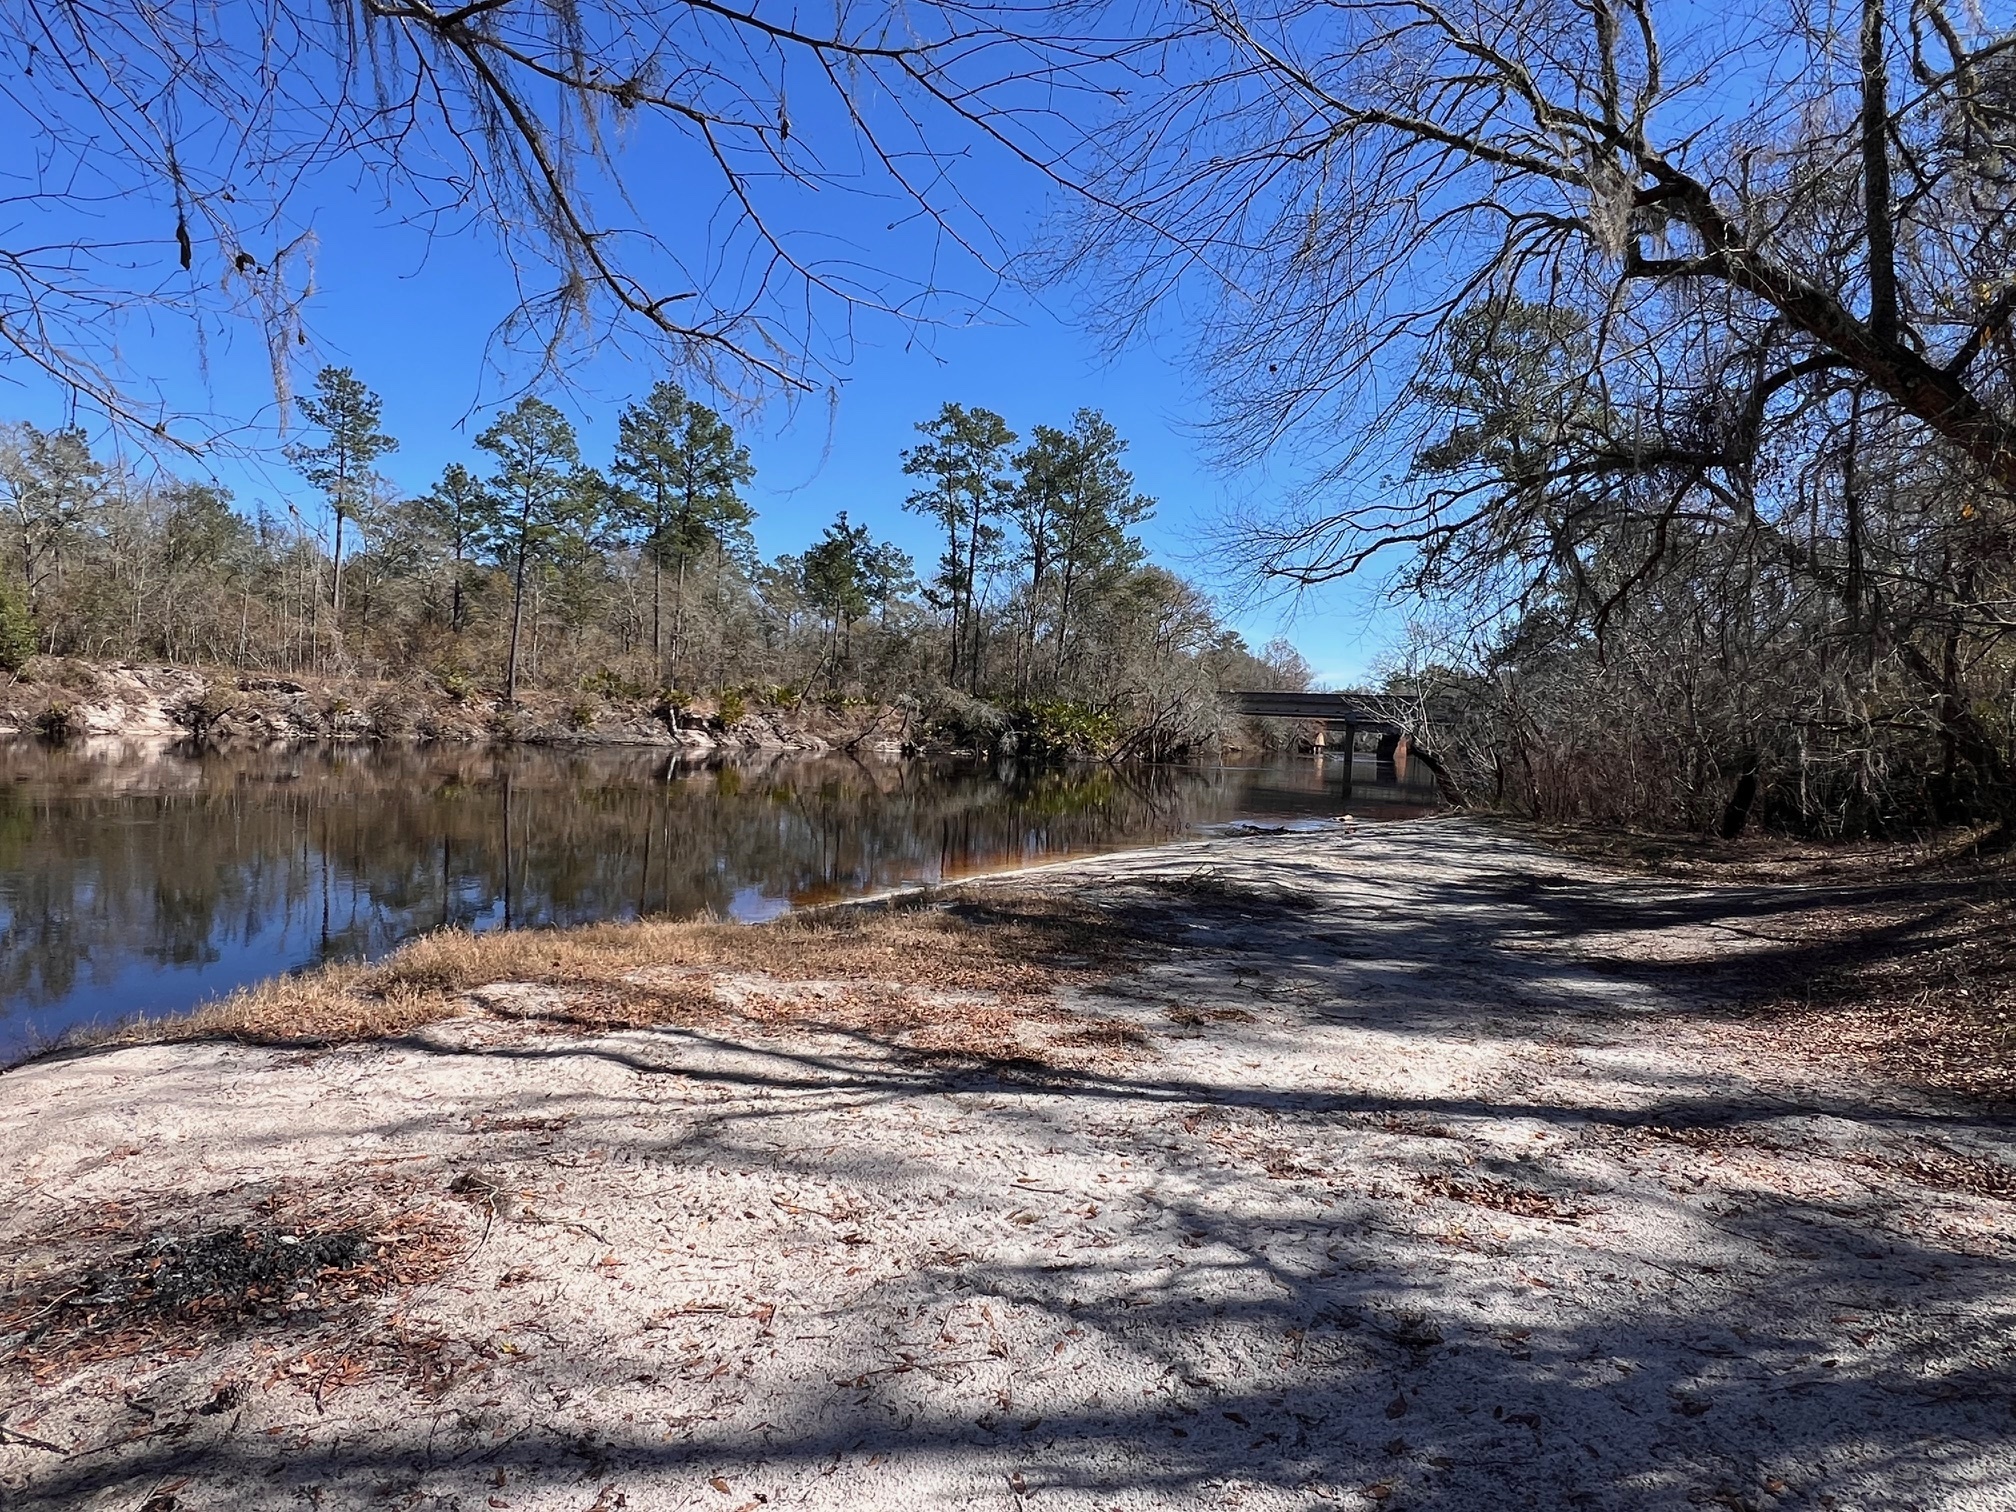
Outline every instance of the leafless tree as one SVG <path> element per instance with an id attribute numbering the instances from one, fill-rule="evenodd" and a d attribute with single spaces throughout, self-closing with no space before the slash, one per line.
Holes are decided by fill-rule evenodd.
<path id="1" fill-rule="evenodd" d="M 478 0 L 447 6 L 424 0 L 288 0 L 256 10 L 204 0 L 23 1 L 0 16 L 0 102 L 17 145 L 0 245 L 0 353 L 20 373 L 38 374 L 89 407 L 169 433 L 170 410 L 119 363 L 119 336 L 141 321 L 187 316 L 201 333 L 248 314 L 265 333 L 276 390 L 284 396 L 295 348 L 307 340 L 317 210 L 336 197 L 376 196 L 388 214 L 441 235 L 488 232 L 521 282 L 499 332 L 547 362 L 598 333 L 642 337 L 675 371 L 733 394 L 816 385 L 864 310 L 915 321 L 985 300 L 1003 250 L 964 196 L 959 162 L 984 142 L 1043 172 L 1050 126 L 1069 117 L 1075 48 L 1045 53 L 977 5 L 842 0 L 820 18 L 760 0 Z M 941 282 L 961 265 L 974 278 L 964 293 Z"/>
<path id="2" fill-rule="evenodd" d="M 2006 784 L 2008 735 L 1978 718 L 1963 670 L 2000 664 L 2016 612 L 2010 493 L 2016 486 L 2016 243 L 2016 39 L 2006 7 L 1954 8 L 1939 0 L 1867 0 L 1705 12 L 1647 1 L 1206 0 L 1144 15 L 1167 86 L 1135 93 L 1126 122 L 1096 134 L 1092 208 L 1068 266 L 1116 270 L 1106 305 L 1115 334 L 1129 334 L 1173 301 L 1192 315 L 1220 398 L 1219 437 L 1235 456 L 1301 442 L 1318 458 L 1299 503 L 1238 521 L 1242 546 L 1279 580 L 1310 584 L 1397 559 L 1402 587 L 1518 620 L 1544 610 L 1605 635 L 1641 600 L 1684 579 L 1711 616 L 1752 611 L 1775 580 L 1800 605 L 1806 633 L 1851 643 L 1870 687 L 1891 667 L 1916 691 L 1889 717 L 1919 720 L 1991 783 Z"/>

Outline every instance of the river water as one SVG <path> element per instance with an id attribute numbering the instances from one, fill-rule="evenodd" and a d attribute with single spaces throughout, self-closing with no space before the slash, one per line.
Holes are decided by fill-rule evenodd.
<path id="1" fill-rule="evenodd" d="M 1436 805 L 1428 772 L 1356 757 L 1346 795 L 1342 754 L 1242 766 L 1079 767 L 1035 770 L 925 761 L 862 761 L 836 756 L 695 767 L 659 751 L 336 747 L 199 755 L 0 742 L 0 1065 L 83 1024 L 185 1011 L 234 987 L 326 960 L 374 956 L 425 930 L 562 925 L 643 915 L 759 920 L 807 903 L 1166 840 L 1217 822 L 1356 816 L 1369 820 L 1412 817 Z"/>

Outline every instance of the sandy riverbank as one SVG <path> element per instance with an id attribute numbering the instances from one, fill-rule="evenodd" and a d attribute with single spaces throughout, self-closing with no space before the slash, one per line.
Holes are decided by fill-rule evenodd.
<path id="1" fill-rule="evenodd" d="M 788 706 L 733 695 L 725 709 L 720 696 L 667 700 L 636 690 L 595 693 L 527 688 L 515 704 L 505 705 L 497 691 L 421 673 L 396 681 L 337 675 L 270 676 L 216 668 L 98 663 L 38 657 L 16 678 L 0 680 L 0 737 L 46 735 L 58 738 L 243 748 L 313 741 L 664 747 L 703 756 L 758 751 L 866 750 L 892 754 L 923 738 L 914 712 L 887 706 L 795 700 Z"/>
<path id="2" fill-rule="evenodd" d="M 701 926 L 663 926 L 647 961 L 610 930 L 479 962 L 446 946 L 337 983 L 324 1001 L 408 1013 L 378 1042 L 139 1044 L 43 1061 L 1 1077 L 0 1495 L 20 1508 L 320 1508 L 1199 1507 L 2008 1508 L 2016 1496 L 2016 1410 L 2006 1366 L 2016 1335 L 2016 1129 L 1974 1106 L 1888 1085 L 1723 1006 L 1815 967 L 1812 888 L 1623 876 L 1468 820 L 1225 836 L 964 887 L 922 906 L 792 925 L 738 956 Z"/>

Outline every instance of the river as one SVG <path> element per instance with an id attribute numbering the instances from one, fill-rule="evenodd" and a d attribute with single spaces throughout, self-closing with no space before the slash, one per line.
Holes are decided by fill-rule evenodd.
<path id="1" fill-rule="evenodd" d="M 1203 825 L 1248 820 L 1411 818 L 1436 806 L 1430 773 L 1356 757 L 1347 796 L 1341 754 L 1250 765 L 1024 768 L 930 761 L 861 761 L 839 756 L 697 766 L 657 751 L 340 747 L 200 755 L 0 742 L 0 1066 L 82 1024 L 182 1012 L 240 985 L 327 960 L 374 956 L 428 929 L 552 926 L 645 915 L 760 920 L 808 903 L 1171 839 Z"/>

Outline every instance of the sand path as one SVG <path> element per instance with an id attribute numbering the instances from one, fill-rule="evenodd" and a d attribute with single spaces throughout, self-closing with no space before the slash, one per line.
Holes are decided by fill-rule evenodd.
<path id="1" fill-rule="evenodd" d="M 435 1212 L 460 1247 L 444 1273 L 353 1307 L 340 1337 L 293 1313 L 195 1344 L 63 1368 L 0 1367 L 0 1503 L 15 1509 L 666 1508 L 1931 1508 L 2016 1508 L 2016 1207 L 1986 1192 L 2016 1167 L 2016 1130 L 1982 1114 L 1855 1082 L 1709 1010 L 1774 960 L 1773 915 L 1812 902 L 1796 888 L 1693 888 L 1608 876 L 1474 822 L 1449 820 L 1318 832 L 1225 836 L 1058 868 L 1022 880 L 1138 904 L 1186 943 L 1077 1004 L 1143 1032 L 1079 1075 L 922 1057 L 860 1035 L 659 1030 L 570 1039 L 476 1016 L 399 1043 L 307 1052 L 215 1045 L 137 1047 L 42 1062 L 0 1077 L 0 1264 L 31 1272 L 61 1224 L 113 1208 L 175 1217 L 231 1210 L 272 1191 Z M 505 1189 L 495 1203 L 448 1185 L 474 1171 Z"/>

